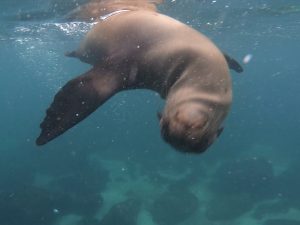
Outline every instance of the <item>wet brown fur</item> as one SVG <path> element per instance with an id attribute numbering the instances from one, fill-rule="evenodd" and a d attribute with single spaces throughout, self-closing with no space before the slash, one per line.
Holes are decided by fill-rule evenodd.
<path id="1" fill-rule="evenodd" d="M 94 26 L 81 43 L 79 49 L 68 54 L 68 56 L 77 57 L 82 61 L 90 64 L 94 67 L 84 74 L 68 82 L 56 95 L 54 101 L 47 111 L 46 117 L 41 125 L 42 132 L 37 141 L 37 145 L 43 145 L 61 134 L 82 120 L 95 110 L 113 95 L 123 90 L 145 88 L 158 92 L 166 101 L 166 105 L 160 119 L 161 133 L 163 138 L 174 147 L 180 151 L 199 153 L 205 151 L 215 140 L 222 130 L 221 125 L 230 108 L 232 98 L 230 77 L 227 64 L 222 53 L 207 37 L 176 20 L 156 12 L 156 5 L 161 1 L 124 0 L 116 1 L 93 1 L 71 13 L 73 19 L 95 20 L 100 16 L 121 9 L 129 9 L 130 11 L 120 13 L 100 22 Z"/>
<path id="2" fill-rule="evenodd" d="M 72 20 L 77 19 L 75 20 L 93 21 L 97 20 L 99 17 L 115 11 L 118 10 L 142 10 L 157 11 L 157 9 L 156 5 L 160 4 L 164 1 L 162 0 L 93 0 L 88 3 L 81 6 L 69 13 L 70 14 L 66 17 L 70 20 Z"/>

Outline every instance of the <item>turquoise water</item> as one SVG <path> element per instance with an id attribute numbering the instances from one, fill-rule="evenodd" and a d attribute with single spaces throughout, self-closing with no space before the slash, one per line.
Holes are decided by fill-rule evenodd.
<path id="1" fill-rule="evenodd" d="M 62 19 L 64 13 L 74 6 L 73 1 L 54 1 L 61 7 L 53 13 L 53 3 L 40 0 L 0 0 L 0 91 L 1 113 L 0 146 L 0 225 L 136 225 L 254 225 L 300 225 L 300 151 L 299 120 L 300 76 L 299 52 L 300 28 L 300 4 L 298 0 L 214 1 L 196 0 L 168 1 L 160 7 L 161 11 L 191 25 L 208 36 L 223 50 L 241 62 L 249 54 L 254 57 L 244 66 L 243 75 L 232 72 L 234 100 L 230 115 L 226 122 L 224 132 L 216 143 L 202 155 L 184 155 L 175 151 L 161 140 L 156 113 L 163 108 L 163 101 L 155 93 L 143 90 L 124 92 L 115 96 L 83 122 L 46 146 L 36 147 L 34 142 L 39 132 L 39 125 L 56 91 L 68 80 L 86 71 L 90 67 L 76 60 L 64 57 L 64 52 L 75 49 L 81 39 L 92 25 L 83 23 L 65 23 Z M 26 12 L 47 11 L 35 19 L 23 20 Z"/>

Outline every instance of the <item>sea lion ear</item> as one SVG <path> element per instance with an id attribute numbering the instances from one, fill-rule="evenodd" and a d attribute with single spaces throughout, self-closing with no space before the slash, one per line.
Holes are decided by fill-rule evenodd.
<path id="1" fill-rule="evenodd" d="M 220 136 L 224 129 L 223 125 L 222 127 L 220 127 L 217 131 L 217 138 Z"/>
<path id="2" fill-rule="evenodd" d="M 162 112 L 158 111 L 157 113 L 157 117 L 160 121 L 162 117 Z"/>
<path id="3" fill-rule="evenodd" d="M 223 53 L 224 56 L 227 62 L 229 68 L 237 72 L 238 73 L 242 73 L 243 71 L 243 70 L 242 66 L 237 62 L 238 61 L 229 56 L 225 53 Z"/>

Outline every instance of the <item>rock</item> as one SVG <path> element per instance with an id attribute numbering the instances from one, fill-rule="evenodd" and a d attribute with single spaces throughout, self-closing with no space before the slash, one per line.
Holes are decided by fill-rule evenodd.
<path id="1" fill-rule="evenodd" d="M 236 219 L 253 208 L 256 203 L 269 199 L 275 196 L 276 190 L 274 186 L 274 177 L 272 165 L 264 159 L 250 158 L 234 161 L 226 162 L 219 167 L 212 178 L 212 179 L 208 186 L 214 195 L 212 200 L 208 204 L 206 211 L 206 217 L 212 221 L 226 221 Z"/>
<path id="2" fill-rule="evenodd" d="M 213 200 L 208 203 L 205 213 L 208 220 L 213 221 L 228 221 L 236 219 L 243 215 L 245 213 L 249 211 L 253 206 L 254 205 L 252 200 L 250 196 L 246 194 L 242 194 L 236 195 L 232 194 L 234 195 L 229 195 L 215 196 Z"/>
<path id="3" fill-rule="evenodd" d="M 72 205 L 72 213 L 78 214 L 84 216 L 94 216 L 95 213 L 102 207 L 103 203 L 103 199 L 101 195 L 94 193 L 89 193 L 91 194 L 81 195 L 76 196 L 78 197 L 70 196 L 71 200 L 70 202 Z"/>
<path id="4" fill-rule="evenodd" d="M 238 160 L 238 161 L 227 162 L 220 166 L 217 170 L 209 186 L 214 193 L 222 195 L 228 195 L 249 194 L 253 200 L 262 201 L 274 197 L 275 193 L 274 182 L 274 177 L 272 165 L 264 159 L 249 158 L 249 159 Z"/>
<path id="5" fill-rule="evenodd" d="M 102 197 L 98 195 L 78 196 L 75 198 L 66 192 L 61 192 L 37 187 L 30 185 L 25 185 L 22 190 L 10 192 L 0 192 L 0 225 L 18 225 L 22 224 L 37 225 L 52 225 L 57 220 L 68 214 L 78 214 L 84 216 L 89 216 L 96 212 L 96 210 L 100 208 L 102 204 Z"/>
<path id="6" fill-rule="evenodd" d="M 298 220 L 282 219 L 268 219 L 270 220 L 266 220 L 263 224 L 264 225 L 300 225 L 300 221 Z"/>
<path id="7" fill-rule="evenodd" d="M 59 209 L 60 212 L 64 213 L 69 210 L 66 208 L 64 203 L 69 200 L 66 196 L 53 194 L 44 189 L 39 188 L 31 186 L 25 186 L 22 191 L 10 192 L 0 192 L 0 220 L 1 225 L 18 225 L 22 224 L 39 225 L 49 225 L 54 223 L 56 219 L 60 218 L 63 214 L 59 213 L 55 213 L 55 209 Z"/>
<path id="8" fill-rule="evenodd" d="M 182 186 L 177 187 L 177 188 L 173 186 L 160 195 L 154 202 L 152 206 L 149 210 L 151 214 L 154 221 L 159 225 L 173 225 L 178 224 L 184 221 L 189 218 L 192 214 L 196 212 L 199 206 L 198 200 L 196 196 L 185 188 L 180 187 Z"/>
<path id="9" fill-rule="evenodd" d="M 42 160 L 44 164 L 40 166 L 39 173 L 54 178 L 51 184 L 48 185 L 53 187 L 51 188 L 64 190 L 68 189 L 68 192 L 73 193 L 76 195 L 88 193 L 93 192 L 93 193 L 98 192 L 105 190 L 107 184 L 110 180 L 110 176 L 109 171 L 104 168 L 99 162 L 90 160 L 88 159 L 88 155 L 81 152 L 80 153 L 76 153 L 76 157 L 65 153 L 60 153 L 61 156 L 57 159 L 55 157 L 55 167 L 53 167 L 53 161 L 44 159 Z"/>
<path id="10" fill-rule="evenodd" d="M 95 218 L 91 217 L 85 217 L 81 219 L 78 224 L 75 225 L 99 225 L 99 221 Z"/>
<path id="11" fill-rule="evenodd" d="M 113 206 L 103 218 L 100 222 L 99 225 L 136 225 L 137 221 L 137 218 L 141 208 L 141 202 L 138 200 L 132 198 L 117 204 Z"/>
<path id="12" fill-rule="evenodd" d="M 281 198 L 286 200 L 290 205 L 290 207 L 292 207 L 300 209 L 300 197 L 299 193 L 300 187 L 300 182 L 298 182 L 300 178 L 300 172 L 299 174 L 300 167 L 299 163 L 295 162 L 288 167 L 286 171 L 285 171 L 277 177 L 276 178 L 275 186 L 278 194 L 280 194 Z"/>
<path id="13" fill-rule="evenodd" d="M 259 220 L 265 217 L 266 216 L 274 215 L 282 213 L 287 213 L 290 208 L 290 204 L 288 201 L 282 200 L 280 200 L 275 202 L 269 203 L 265 203 L 261 204 L 257 207 L 255 209 L 252 215 L 255 219 L 259 219 Z"/>
<path id="14" fill-rule="evenodd" d="M 72 209 L 72 213 L 78 214 L 84 216 L 93 216 L 101 207 L 103 203 L 103 200 L 101 195 L 101 191 L 105 190 L 106 185 L 109 180 L 109 176 L 108 172 L 100 167 L 95 167 L 95 165 L 86 163 L 88 164 L 80 165 L 79 169 L 74 169 L 73 173 L 61 174 L 60 177 L 55 178 L 47 187 L 49 190 L 66 195 L 71 201 Z"/>

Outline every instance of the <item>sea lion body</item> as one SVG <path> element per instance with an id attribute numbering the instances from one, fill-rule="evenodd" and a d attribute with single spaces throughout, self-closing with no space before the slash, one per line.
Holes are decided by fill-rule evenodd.
<path id="1" fill-rule="evenodd" d="M 44 121 L 41 125 L 42 132 L 36 143 L 42 145 L 64 132 L 87 116 L 114 94 L 123 90 L 142 88 L 150 89 L 159 93 L 161 97 L 166 99 L 166 105 L 160 119 L 161 131 L 163 138 L 177 149 L 187 152 L 201 153 L 210 146 L 222 130 L 221 124 L 229 111 L 232 99 L 231 82 L 227 63 L 222 53 L 207 37 L 178 21 L 169 17 L 150 10 L 136 10 L 117 13 L 99 22 L 89 31 L 77 50 L 68 54 L 92 65 L 93 69 L 69 82 L 56 96 L 48 111 Z"/>
<path id="2" fill-rule="evenodd" d="M 85 37 L 75 55 L 81 60 L 92 65 L 105 65 L 109 63 L 115 66 L 131 68 L 138 71 L 135 75 L 135 88 L 144 88 L 151 89 L 158 92 L 163 97 L 165 97 L 169 88 L 165 83 L 169 80 L 175 80 L 184 74 L 183 72 L 187 73 L 190 79 L 207 79 L 206 84 L 200 81 L 195 83 L 201 86 L 205 86 L 210 85 L 214 88 L 219 80 L 224 80 L 224 86 L 231 85 L 227 64 L 222 54 L 210 40 L 203 35 L 178 21 L 164 15 L 153 12 L 139 10 L 131 12 L 129 11 L 121 13 L 98 23 Z M 123 68 L 119 71 L 124 75 Z M 213 74 L 206 74 L 205 70 Z"/>

